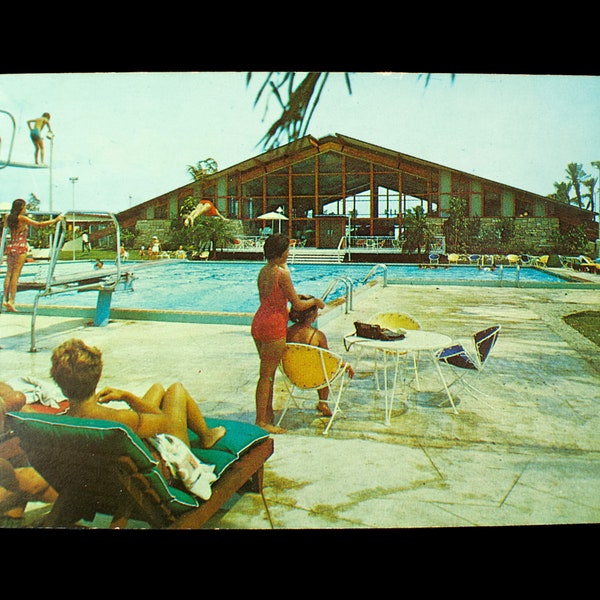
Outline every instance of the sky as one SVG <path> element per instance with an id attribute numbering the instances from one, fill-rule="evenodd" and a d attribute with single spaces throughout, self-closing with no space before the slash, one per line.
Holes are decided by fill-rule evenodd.
<path id="1" fill-rule="evenodd" d="M 54 135 L 51 169 L 0 168 L 0 206 L 33 193 L 41 200 L 41 210 L 66 211 L 75 210 L 118 212 L 191 182 L 186 166 L 211 157 L 222 170 L 262 153 L 261 139 L 279 114 L 273 101 L 254 103 L 265 73 L 255 72 L 247 86 L 247 72 L 201 72 L 65 73 L 30 73 L 0 74 L 0 110 L 10 112 L 17 123 L 11 161 L 32 164 L 35 156 L 26 121 L 49 111 Z M 585 75 L 509 75 L 432 73 L 428 80 L 416 73 L 384 73 L 367 72 L 350 74 L 352 94 L 348 91 L 343 73 L 331 73 L 307 133 L 318 138 L 336 133 L 545 196 L 555 191 L 552 183 L 566 180 L 566 164 L 578 162 L 591 177 L 599 178 L 599 172 L 589 163 L 600 160 L 600 77 Z M 6 161 L 12 130 L 10 119 L 0 111 L 0 162 Z M 50 157 L 50 142 L 46 139 L 46 163 Z"/>

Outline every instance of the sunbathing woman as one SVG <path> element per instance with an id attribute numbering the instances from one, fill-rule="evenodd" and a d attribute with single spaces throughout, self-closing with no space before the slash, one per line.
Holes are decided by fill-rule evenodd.
<path id="1" fill-rule="evenodd" d="M 295 291 L 286 263 L 289 252 L 289 239 L 283 234 L 273 234 L 265 242 L 263 250 L 268 263 L 260 270 L 258 277 L 258 285 L 260 305 L 253 319 L 251 330 L 260 358 L 260 369 L 255 398 L 256 404 L 256 424 L 273 433 L 284 433 L 285 430 L 273 425 L 273 388 L 276 371 L 285 350 L 288 320 L 288 301 L 295 310 L 304 310 L 312 307 L 323 308 L 325 303 L 320 299 L 314 298 L 302 300 Z"/>
<path id="2" fill-rule="evenodd" d="M 290 320 L 295 323 L 287 329 L 287 341 L 317 346 L 328 350 L 328 343 L 326 335 L 311 324 L 318 318 L 318 307 L 315 305 L 305 310 L 300 310 L 291 309 L 289 315 Z M 329 387 L 318 389 L 319 401 L 317 405 L 317 410 L 324 416 L 330 417 L 332 414 L 327 401 L 329 394 Z M 348 364 L 348 372 L 351 378 L 355 375 L 351 366 Z M 299 295 L 302 300 L 311 300 L 312 296 Z"/>
<path id="3" fill-rule="evenodd" d="M 99 349 L 87 346 L 82 340 L 70 339 L 53 350 L 52 357 L 51 375 L 69 400 L 68 416 L 116 421 L 127 425 L 143 439 L 152 437 L 161 433 L 170 434 L 178 438 L 190 447 L 188 428 L 199 436 L 203 448 L 210 448 L 226 434 L 225 427 L 208 428 L 199 407 L 181 383 L 174 383 L 166 390 L 158 383 L 153 384 L 141 399 L 131 392 L 108 387 L 96 393 L 96 388 L 102 372 L 102 355 Z M 111 401 L 124 401 L 129 405 L 130 409 L 118 409 L 103 405 Z"/>
<path id="4" fill-rule="evenodd" d="M 5 252 L 7 259 L 7 270 L 4 285 L 4 307 L 11 312 L 17 312 L 14 306 L 20 274 L 26 260 L 28 248 L 27 237 L 30 226 L 38 228 L 55 224 L 61 219 L 62 215 L 46 221 L 36 221 L 25 215 L 26 209 L 26 201 L 22 199 L 17 199 L 13 201 L 10 213 L 6 218 L 6 225 L 10 231 L 10 242 L 6 243 Z"/>

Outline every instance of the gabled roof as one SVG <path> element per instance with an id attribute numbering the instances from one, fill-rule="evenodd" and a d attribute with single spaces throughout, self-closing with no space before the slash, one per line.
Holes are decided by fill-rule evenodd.
<path id="1" fill-rule="evenodd" d="M 318 138 L 308 135 L 297 140 L 268 151 L 216 172 L 205 177 L 206 182 L 231 174 L 250 171 L 254 169 L 261 168 L 268 172 L 270 166 L 277 164 L 276 168 L 280 168 L 282 162 L 296 162 L 293 156 L 298 155 L 298 160 L 304 160 L 309 155 L 326 151 L 334 151 L 343 152 L 350 149 L 380 157 L 385 161 L 395 164 L 398 169 L 402 163 L 410 163 L 426 169 L 444 170 L 453 173 L 460 174 L 466 177 L 538 198 L 545 201 L 573 211 L 580 211 L 593 217 L 593 212 L 544 196 L 503 183 L 495 181 L 443 165 L 356 139 L 342 134 L 337 133 Z M 191 186 L 193 181 L 167 193 L 182 191 Z M 124 214 L 147 203 L 152 203 L 153 199 L 123 211 L 119 214 Z"/>

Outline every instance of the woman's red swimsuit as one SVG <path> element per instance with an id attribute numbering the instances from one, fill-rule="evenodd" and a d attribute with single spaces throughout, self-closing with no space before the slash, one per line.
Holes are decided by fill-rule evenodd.
<path id="1" fill-rule="evenodd" d="M 28 229 L 26 226 L 25 228 L 18 231 L 11 230 L 11 237 L 10 242 L 7 243 L 5 249 L 5 254 L 10 255 L 17 255 L 26 254 L 28 250 L 28 245 L 27 241 Z"/>
<path id="2" fill-rule="evenodd" d="M 267 296 L 261 299 L 261 304 L 254 317 L 252 323 L 251 332 L 254 339 L 260 342 L 271 342 L 286 338 L 287 334 L 287 327 L 289 318 L 288 307 L 288 302 L 284 295 L 279 285 L 279 280 L 281 273 L 281 269 L 277 269 L 271 293 Z"/>

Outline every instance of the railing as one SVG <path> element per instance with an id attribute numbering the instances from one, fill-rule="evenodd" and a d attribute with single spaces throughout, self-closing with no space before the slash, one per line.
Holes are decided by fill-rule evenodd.
<path id="1" fill-rule="evenodd" d="M 238 241 L 239 239 L 239 244 L 235 245 L 240 249 L 246 249 L 250 248 L 255 249 L 262 249 L 266 237 L 262 236 L 237 236 Z"/>
<path id="2" fill-rule="evenodd" d="M 8 148 L 7 156 L 6 160 L 3 164 L 0 160 L 0 169 L 7 167 L 11 161 L 11 157 L 12 153 L 15 136 L 16 128 L 16 123 L 14 118 L 11 113 L 4 110 L 0 110 L 0 113 L 7 114 L 12 124 L 12 131 Z M 1 138 L 0 141 L 1 144 Z"/>
<path id="3" fill-rule="evenodd" d="M 345 293 L 345 314 L 352 310 L 353 300 L 353 284 L 352 280 L 348 277 L 343 276 L 339 276 L 334 278 L 324 292 L 321 297 L 324 303 L 327 298 L 334 290 L 339 282 L 344 283 L 346 292 Z"/>
<path id="4" fill-rule="evenodd" d="M 401 242 L 396 238 L 392 236 L 351 236 L 349 239 L 351 248 L 361 249 L 375 251 L 382 249 L 394 249 L 399 251 L 401 248 Z"/>
<path id="5" fill-rule="evenodd" d="M 363 284 L 367 282 L 367 281 L 378 269 L 382 269 L 383 271 L 383 287 L 387 287 L 387 278 L 388 270 L 387 265 L 383 264 L 378 264 L 373 267 L 365 277 L 363 280 Z"/>

